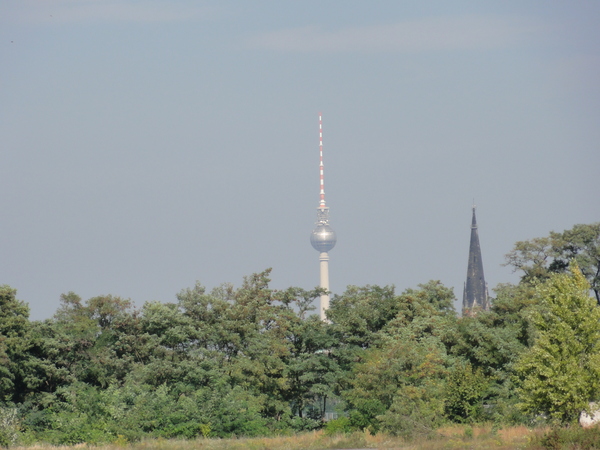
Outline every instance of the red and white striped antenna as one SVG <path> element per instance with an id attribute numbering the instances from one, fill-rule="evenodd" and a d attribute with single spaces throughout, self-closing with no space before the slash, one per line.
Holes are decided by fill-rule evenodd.
<path id="1" fill-rule="evenodd" d="M 320 199 L 319 208 L 325 208 L 326 206 L 325 200 L 324 185 L 324 176 L 323 153 L 323 144 L 322 121 L 322 115 L 319 111 L 319 141 L 320 163 Z"/>
<path id="2" fill-rule="evenodd" d="M 326 205 L 325 201 L 324 184 L 323 143 L 322 122 L 322 115 L 319 111 L 319 141 L 320 163 L 320 201 L 317 210 L 317 219 L 316 226 L 311 234 L 310 240 L 312 245 L 315 250 L 319 251 L 320 271 L 320 286 L 323 290 L 320 300 L 320 318 L 324 321 L 328 321 L 326 311 L 329 307 L 329 271 L 328 267 L 329 259 L 328 252 L 335 247 L 337 239 L 334 231 L 329 224 L 329 209 Z"/>

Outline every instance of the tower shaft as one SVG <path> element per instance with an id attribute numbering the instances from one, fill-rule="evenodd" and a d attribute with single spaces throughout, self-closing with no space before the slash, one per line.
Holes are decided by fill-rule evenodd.
<path id="1" fill-rule="evenodd" d="M 320 287 L 327 291 L 320 296 L 320 304 L 319 311 L 321 320 L 326 321 L 326 312 L 329 308 L 330 297 L 328 292 L 329 292 L 329 256 L 327 252 L 321 252 L 319 257 L 320 265 Z"/>
<path id="2" fill-rule="evenodd" d="M 484 273 L 475 211 L 475 206 L 473 206 L 473 211 L 471 229 L 470 244 L 466 282 L 464 287 L 463 300 L 463 315 L 475 314 L 479 310 L 489 310 L 490 306 L 487 284 L 485 283 Z"/>

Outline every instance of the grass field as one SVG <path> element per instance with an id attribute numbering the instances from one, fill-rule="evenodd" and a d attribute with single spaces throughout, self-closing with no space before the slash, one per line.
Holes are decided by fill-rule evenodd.
<path id="1" fill-rule="evenodd" d="M 407 442 L 399 438 L 382 434 L 372 435 L 367 432 L 358 432 L 346 435 L 327 436 L 321 431 L 281 437 L 230 439 L 202 439 L 185 441 L 181 440 L 151 440 L 134 443 L 129 443 L 118 440 L 110 445 L 88 446 L 84 444 L 68 447 L 56 447 L 40 445 L 25 447 L 11 447 L 24 450 L 60 448 L 65 450 L 72 449 L 94 448 L 98 450 L 121 450 L 125 449 L 136 450 L 162 449 L 167 450 L 188 450 L 203 449 L 207 450 L 240 449 L 298 450 L 303 449 L 364 449 L 368 448 L 391 449 L 498 449 L 543 448 L 531 443 L 538 441 L 544 430 L 532 430 L 525 427 L 515 427 L 495 430 L 491 426 L 453 426 L 440 429 L 433 438 L 422 438 Z"/>

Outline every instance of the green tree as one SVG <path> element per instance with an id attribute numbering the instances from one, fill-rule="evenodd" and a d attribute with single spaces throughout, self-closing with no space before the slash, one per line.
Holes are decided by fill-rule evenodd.
<path id="1" fill-rule="evenodd" d="M 538 302 L 533 296 L 534 289 L 527 282 L 519 285 L 502 284 L 496 288 L 496 297 L 492 302 L 491 311 L 481 311 L 475 316 L 466 316 L 458 319 L 453 338 L 448 346 L 450 354 L 457 358 L 455 370 L 457 378 L 453 381 L 451 376 L 447 388 L 447 397 L 446 414 L 454 421 L 473 421 L 472 412 L 476 416 L 481 414 L 481 418 L 501 423 L 521 423 L 524 418 L 522 412 L 516 407 L 517 399 L 513 380 L 514 366 L 521 353 L 532 344 L 532 328 L 526 313 L 537 307 Z M 486 379 L 477 385 L 481 388 L 487 387 L 485 392 L 479 390 L 477 396 L 471 396 L 468 385 L 461 385 L 460 381 L 465 379 L 471 375 L 466 366 L 471 366 L 473 374 L 479 373 Z M 490 406 L 482 411 L 464 406 L 481 404 L 480 399 Z M 461 378 L 459 374 L 462 370 L 468 371 Z M 463 403 L 469 395 L 471 399 Z"/>
<path id="2" fill-rule="evenodd" d="M 445 398 L 445 409 L 447 417 L 452 421 L 464 423 L 473 422 L 481 419 L 483 411 L 483 400 L 487 393 L 490 381 L 479 368 L 474 371 L 471 365 L 467 364 L 457 364 L 450 373 L 448 377 L 445 389 L 446 393 Z"/>
<path id="3" fill-rule="evenodd" d="M 137 316 L 131 309 L 131 301 L 110 295 L 94 297 L 83 303 L 80 297 L 72 292 L 61 295 L 61 306 L 48 326 L 37 330 L 43 333 L 49 340 L 39 346 L 48 356 L 57 368 L 66 368 L 77 380 L 104 387 L 116 380 L 122 380 L 131 369 L 135 356 L 128 352 L 127 340 L 128 335 L 137 333 Z"/>
<path id="4" fill-rule="evenodd" d="M 378 332 L 391 320 L 396 317 L 402 306 L 398 299 L 393 286 L 380 287 L 368 285 L 364 287 L 349 286 L 343 294 L 334 296 L 331 302 L 327 315 L 332 324 L 332 330 L 337 336 L 340 341 L 347 345 L 362 348 L 367 348 L 373 345 Z"/>
<path id="5" fill-rule="evenodd" d="M 587 409 L 590 401 L 600 400 L 600 308 L 594 299 L 589 296 L 589 284 L 577 266 L 573 264 L 569 273 L 551 275 L 547 281 L 536 288 L 536 296 L 541 306 L 531 312 L 531 320 L 536 332 L 533 346 L 523 353 L 516 365 L 516 370 L 520 383 L 518 391 L 521 400 L 520 407 L 526 412 L 533 414 L 542 414 L 554 421 L 565 423 L 574 421 L 582 410 Z"/>
<path id="6" fill-rule="evenodd" d="M 232 337 L 231 342 L 236 351 L 231 361 L 231 372 L 232 382 L 245 388 L 263 400 L 263 414 L 279 421 L 291 415 L 293 409 L 301 416 L 305 406 L 318 396 L 326 396 L 330 390 L 327 385 L 335 369 L 335 362 L 326 354 L 318 353 L 327 349 L 330 338 L 324 331 L 324 324 L 314 319 L 302 320 L 305 313 L 311 309 L 310 305 L 319 294 L 319 290 L 307 291 L 297 288 L 290 288 L 283 291 L 273 291 L 268 288 L 268 271 L 246 278 L 242 287 L 233 294 L 234 301 L 224 316 L 223 326 Z"/>
<path id="7" fill-rule="evenodd" d="M 286 399 L 292 404 L 292 410 L 302 418 L 304 414 L 304 410 L 311 406 L 318 414 L 318 419 L 323 417 L 328 399 L 332 397 L 335 385 L 342 373 L 337 362 L 329 350 L 337 345 L 337 340 L 328 332 L 328 325 L 319 319 L 318 315 L 312 315 L 304 320 L 297 320 L 289 331 L 288 338 L 291 344 L 289 356 L 285 358 L 286 364 L 287 389 L 285 395 Z"/>
<path id="8" fill-rule="evenodd" d="M 330 395 L 333 382 L 338 372 L 336 362 L 326 350 L 332 347 L 332 336 L 328 334 L 326 325 L 312 316 L 305 318 L 314 300 L 320 294 L 319 290 L 306 291 L 297 287 L 275 292 L 268 287 L 270 269 L 246 278 L 239 289 L 224 285 L 208 294 L 199 283 L 193 288 L 184 290 L 178 295 L 180 315 L 179 321 L 169 318 L 165 326 L 146 328 L 149 332 L 166 337 L 179 329 L 184 351 L 177 365 L 166 365 L 174 372 L 185 366 L 183 379 L 199 387 L 215 378 L 226 379 L 229 384 L 243 389 L 262 403 L 262 415 L 281 421 L 290 417 L 293 412 L 301 417 L 308 406 Z M 162 313 L 153 319 L 151 323 L 160 324 L 159 316 L 168 318 Z"/>
<path id="9" fill-rule="evenodd" d="M 600 222 L 590 224 L 579 224 L 570 229 L 560 233 L 552 231 L 549 236 L 516 242 L 514 247 L 506 256 L 506 265 L 523 272 L 522 281 L 527 282 L 544 281 L 553 273 L 563 273 L 567 271 L 571 260 L 575 260 L 590 284 L 595 294 L 597 302 L 600 303 Z"/>
<path id="10" fill-rule="evenodd" d="M 406 436 L 431 433 L 443 418 L 444 381 L 449 361 L 446 350 L 446 342 L 453 334 L 456 319 L 453 307 L 454 296 L 451 289 L 446 288 L 437 281 L 431 281 L 414 289 L 408 289 L 400 295 L 393 295 L 393 289 L 385 288 L 352 289 L 350 298 L 338 298 L 335 307 L 345 304 L 366 313 L 369 320 L 361 322 L 354 311 L 333 311 L 332 317 L 341 322 L 332 324 L 332 328 L 339 327 L 343 332 L 339 350 L 347 349 L 340 356 L 347 373 L 340 384 L 342 398 L 346 404 L 351 425 L 358 429 L 367 428 L 373 431 L 383 430 Z M 352 336 L 352 323 L 365 324 L 358 329 L 358 336 Z"/>
<path id="11" fill-rule="evenodd" d="M 394 336 L 385 337 L 380 347 L 367 350 L 363 361 L 355 365 L 349 382 L 350 386 L 342 395 L 348 407 L 351 424 L 358 429 L 369 428 L 373 433 L 382 430 L 395 434 L 409 436 L 414 433 L 427 434 L 433 431 L 443 417 L 443 386 L 447 365 L 445 349 L 440 340 L 433 336 L 421 336 L 412 329 L 401 330 Z"/>
<path id="12" fill-rule="evenodd" d="M 451 289 L 445 287 L 438 281 L 432 281 L 419 285 L 417 289 L 407 289 L 400 295 L 396 295 L 394 286 L 367 286 L 363 287 L 349 286 L 344 294 L 334 296 L 327 314 L 332 323 L 329 328 L 337 343 L 332 352 L 344 372 L 351 373 L 355 362 L 363 360 L 365 350 L 378 345 L 382 337 L 414 321 L 421 321 L 425 324 L 434 325 L 429 321 L 430 317 L 444 318 L 443 322 L 454 322 L 455 312 L 453 307 L 454 295 Z M 436 325 L 436 330 L 430 328 L 425 332 L 444 333 L 449 332 L 449 327 Z M 339 390 L 346 389 L 346 382 L 342 377 Z"/>
<path id="13" fill-rule="evenodd" d="M 0 360 L 2 364 L 0 371 L 0 400 L 21 401 L 28 390 L 26 381 L 29 358 L 28 352 L 30 344 L 29 333 L 30 327 L 28 306 L 16 298 L 16 290 L 6 285 L 0 285 Z"/>

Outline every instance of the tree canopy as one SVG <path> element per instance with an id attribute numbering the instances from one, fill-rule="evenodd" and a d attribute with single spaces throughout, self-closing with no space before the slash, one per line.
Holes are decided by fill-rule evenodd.
<path id="1" fill-rule="evenodd" d="M 589 282 L 599 304 L 600 302 L 600 222 L 590 224 L 579 224 L 561 233 L 551 232 L 548 237 L 535 238 L 515 243 L 514 247 L 506 256 L 506 264 L 523 273 L 522 280 L 526 282 L 532 282 L 536 280 L 544 280 L 554 273 L 563 273 L 567 271 L 572 260 L 576 261 L 581 271 Z"/>
<path id="2" fill-rule="evenodd" d="M 497 285 L 490 310 L 459 318 L 454 309 L 454 291 L 435 280 L 398 292 L 394 286 L 349 286 L 344 293 L 332 296 L 327 322 L 321 321 L 312 306 L 323 290 L 292 287 L 280 291 L 269 288 L 270 269 L 246 277 L 239 288 L 227 283 L 208 292 L 200 283 L 180 291 L 173 301 L 149 301 L 137 308 L 128 299 L 107 294 L 84 300 L 71 291 L 61 296 L 61 305 L 51 319 L 30 322 L 28 307 L 10 286 L 0 286 L 0 442 L 96 443 L 147 437 L 248 436 L 317 429 L 333 418 L 346 430 L 382 431 L 403 436 L 429 435 L 441 424 L 492 421 L 499 424 L 530 423 L 542 420 L 568 422 L 600 396 L 600 309 L 589 288 L 598 296 L 598 223 L 516 243 L 506 262 L 523 273 L 520 283 Z"/>
<path id="3" fill-rule="evenodd" d="M 600 308 L 594 299 L 589 296 L 589 284 L 574 262 L 569 273 L 552 274 L 546 282 L 537 286 L 535 296 L 539 301 L 540 307 L 530 312 L 530 319 L 535 329 L 534 344 L 521 355 L 516 365 L 516 373 L 521 379 L 520 396 L 522 409 L 529 413 L 542 414 L 563 423 L 574 422 L 582 410 L 588 409 L 590 402 L 600 400 Z"/>

